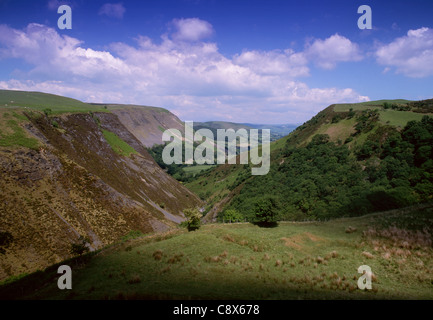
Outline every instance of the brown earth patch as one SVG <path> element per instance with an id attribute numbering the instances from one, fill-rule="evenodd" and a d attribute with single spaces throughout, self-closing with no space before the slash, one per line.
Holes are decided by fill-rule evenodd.
<path id="1" fill-rule="evenodd" d="M 293 248 L 297 250 L 301 250 L 303 247 L 306 241 L 319 242 L 323 242 L 327 240 L 308 232 L 304 232 L 306 233 L 297 234 L 290 237 L 285 237 L 281 238 L 285 243 L 286 246 Z"/>

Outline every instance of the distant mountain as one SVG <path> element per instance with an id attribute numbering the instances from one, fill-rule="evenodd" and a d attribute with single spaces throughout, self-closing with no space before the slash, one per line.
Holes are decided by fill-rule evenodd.
<path id="1" fill-rule="evenodd" d="M 292 131 L 299 125 L 295 124 L 270 125 L 262 124 L 240 123 L 227 122 L 222 121 L 211 121 L 207 122 L 194 122 L 194 129 L 197 130 L 204 128 L 209 129 L 213 132 L 214 136 L 217 137 L 217 129 L 232 129 L 236 131 L 243 128 L 247 130 L 254 129 L 270 129 L 271 135 L 271 141 L 277 140 L 287 135 Z"/>

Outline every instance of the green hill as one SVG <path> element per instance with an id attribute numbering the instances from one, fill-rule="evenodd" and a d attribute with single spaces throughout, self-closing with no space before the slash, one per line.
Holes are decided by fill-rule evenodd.
<path id="1" fill-rule="evenodd" d="M 255 204 L 261 197 L 272 196 L 277 197 L 278 209 L 281 218 L 290 220 L 319 219 L 358 215 L 432 200 L 433 192 L 433 155 L 432 151 L 433 139 L 433 116 L 432 100 L 413 102 L 402 100 L 382 100 L 365 103 L 338 105 L 332 105 L 322 111 L 287 136 L 271 144 L 271 172 L 264 176 L 250 176 L 248 166 L 232 165 L 221 166 L 205 173 L 187 184 L 190 189 L 198 194 L 208 203 L 206 220 L 223 220 L 225 210 L 232 209 L 237 211 L 246 219 L 253 219 Z"/>
<path id="2" fill-rule="evenodd" d="M 87 257 L 61 263 L 70 265 L 73 273 L 71 290 L 59 290 L 57 286 L 57 265 L 23 278 L 13 283 L 0 286 L 0 299 L 210 299 L 240 299 L 244 300 L 269 299 L 433 299 L 432 282 L 433 253 L 431 246 L 433 227 L 432 205 L 414 207 L 355 218 L 335 220 L 331 222 L 297 223 L 281 223 L 277 228 L 262 228 L 249 224 L 217 224 L 203 226 L 200 230 L 189 233 L 180 229 L 161 234 L 154 234 L 119 243 Z M 358 275 L 357 268 L 362 265 L 368 265 L 372 271 L 372 291 L 362 291 L 357 288 Z"/>
<path id="3" fill-rule="evenodd" d="M 46 109 L 51 109 L 51 112 L 55 114 L 68 113 L 72 112 L 76 113 L 93 111 L 94 112 L 106 112 L 107 110 L 101 105 L 93 105 L 81 102 L 81 101 L 61 96 L 38 92 L 15 91 L 7 90 L 0 90 L 0 108 L 7 108 L 22 107 L 42 111 Z"/>

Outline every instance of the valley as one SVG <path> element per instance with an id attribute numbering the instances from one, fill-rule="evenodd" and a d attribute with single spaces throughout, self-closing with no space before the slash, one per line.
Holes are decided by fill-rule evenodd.
<path id="1" fill-rule="evenodd" d="M 0 299 L 357 299 L 432 299 L 433 169 L 433 101 L 380 100 L 366 103 L 330 105 L 300 127 L 280 126 L 280 130 L 294 130 L 270 143 L 271 163 L 269 175 L 251 176 L 252 164 L 194 165 L 164 165 L 161 159 L 163 130 L 176 129 L 183 133 L 184 123 L 166 109 L 134 105 L 90 104 L 63 97 L 39 93 L 1 91 L 0 96 Z M 74 274 L 74 290 L 60 291 L 56 285 L 56 265 L 71 264 Z M 357 267 L 368 264 L 374 272 L 373 291 L 357 290 Z M 192 233 L 186 230 L 184 212 L 195 207 L 201 215 L 201 227 Z M 260 227 L 256 219 L 263 206 L 279 221 L 268 228 Z M 199 127 L 216 130 L 235 124 L 235 131 L 241 124 L 211 122 L 199 123 Z M 72 253 L 71 247 L 82 240 L 89 252 L 80 257 Z"/>

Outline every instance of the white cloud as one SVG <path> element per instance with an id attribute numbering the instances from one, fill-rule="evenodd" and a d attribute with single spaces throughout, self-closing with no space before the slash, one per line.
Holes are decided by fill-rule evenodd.
<path id="1" fill-rule="evenodd" d="M 433 29 L 424 27 L 422 28 L 408 31 L 407 35 L 396 39 L 390 43 L 379 47 L 376 52 L 377 62 L 388 67 L 395 67 L 397 73 L 401 73 L 409 77 L 419 78 L 431 76 L 433 75 Z"/>
<path id="2" fill-rule="evenodd" d="M 317 39 L 311 44 L 307 45 L 305 52 L 306 56 L 321 68 L 326 69 L 333 69 L 338 62 L 359 61 L 363 58 L 357 44 L 344 37 L 337 34 L 335 34 L 325 40 Z"/>
<path id="3" fill-rule="evenodd" d="M 216 44 L 202 41 L 208 32 L 188 33 L 186 25 L 178 24 L 177 37 L 164 36 L 159 44 L 144 36 L 137 37 L 135 46 L 119 43 L 111 44 L 106 52 L 84 47 L 82 41 L 60 34 L 54 29 L 38 24 L 30 24 L 26 29 L 20 31 L 0 24 L 0 59 L 19 58 L 33 66 L 27 73 L 25 80 L 10 80 L 0 82 L 0 88 L 49 92 L 68 96 L 85 101 L 144 104 L 169 108 L 184 120 L 208 120 L 215 119 L 263 123 L 303 122 L 331 103 L 365 101 L 369 98 L 360 95 L 352 89 L 328 88 L 311 88 L 295 78 L 308 75 L 309 71 L 304 53 L 297 53 L 290 49 L 282 51 L 247 51 L 229 58 L 221 54 Z M 208 27 L 202 30 L 212 30 Z"/>
<path id="4" fill-rule="evenodd" d="M 109 17 L 118 19 L 122 19 L 126 11 L 125 7 L 124 7 L 123 3 L 115 3 L 113 4 L 109 3 L 105 3 L 100 9 L 98 13 L 100 15 L 105 15 Z"/>
<path id="5" fill-rule="evenodd" d="M 96 51 L 90 48 L 86 49 L 81 47 L 82 42 L 77 39 L 64 35 L 59 35 L 56 30 L 39 24 L 29 24 L 23 31 L 14 29 L 4 25 L 0 25 L 0 44 L 4 44 L 5 48 L 0 48 L 0 57 L 5 58 L 20 58 L 29 63 L 35 66 L 32 73 L 58 77 L 58 75 L 64 75 L 65 77 L 78 76 L 89 78 L 93 78 L 102 74 L 105 76 L 112 74 L 129 74 L 129 67 L 119 59 L 112 56 L 109 52 L 101 51 Z"/>
<path id="6" fill-rule="evenodd" d="M 288 49 L 283 51 L 277 50 L 265 52 L 255 51 L 245 51 L 239 55 L 235 55 L 233 62 L 241 66 L 247 67 L 260 75 L 285 75 L 291 77 L 300 77 L 309 75 L 309 70 L 307 66 L 308 62 L 303 53 L 296 53 L 292 50 Z"/>
<path id="7" fill-rule="evenodd" d="M 174 39 L 182 41 L 198 41 L 210 37 L 214 32 L 212 25 L 208 22 L 197 18 L 190 18 L 188 19 L 175 19 L 171 22 L 177 30 L 173 35 Z"/>

